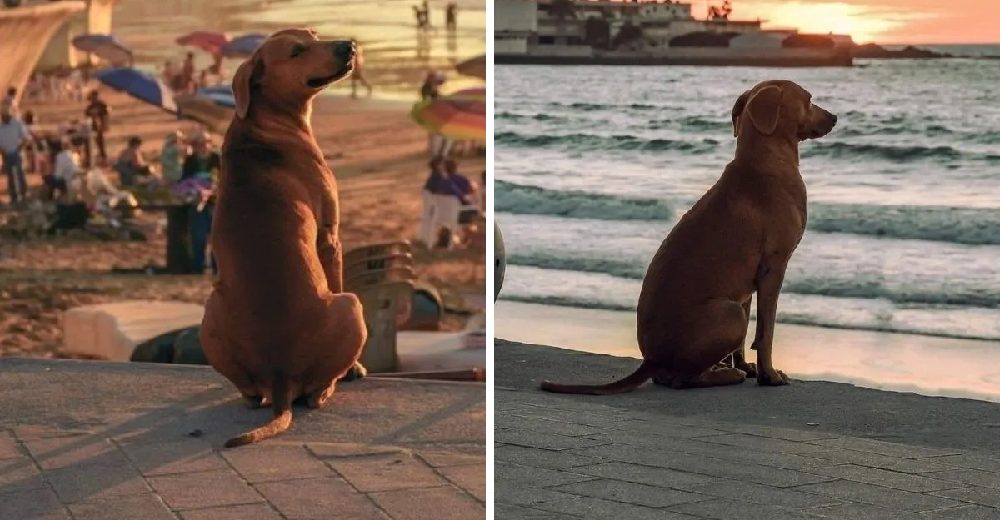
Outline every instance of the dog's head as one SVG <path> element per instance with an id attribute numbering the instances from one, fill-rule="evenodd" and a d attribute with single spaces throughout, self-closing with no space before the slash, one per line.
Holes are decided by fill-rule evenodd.
<path id="1" fill-rule="evenodd" d="M 739 137 L 744 131 L 753 131 L 766 136 L 781 135 L 792 137 L 799 141 L 822 137 L 831 131 L 837 122 L 837 116 L 812 103 L 812 95 L 796 83 L 784 80 L 773 80 L 760 83 L 739 97 L 732 109 L 732 122 L 735 137 Z"/>
<path id="2" fill-rule="evenodd" d="M 281 106 L 296 107 L 301 106 L 325 87 L 349 75 L 353 69 L 357 45 L 352 41 L 320 41 L 314 31 L 303 29 L 287 29 L 272 34 L 250 58 L 240 65 L 234 76 L 232 85 L 236 104 L 236 115 L 241 118 L 245 117 L 255 96 L 265 96 L 268 100 Z"/>

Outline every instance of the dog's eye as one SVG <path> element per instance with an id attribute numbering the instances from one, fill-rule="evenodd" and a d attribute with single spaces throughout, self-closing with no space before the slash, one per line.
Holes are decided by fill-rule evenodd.
<path id="1" fill-rule="evenodd" d="M 295 57 L 301 54 L 306 51 L 306 47 L 302 45 L 294 45 L 291 51 L 291 57 Z"/>

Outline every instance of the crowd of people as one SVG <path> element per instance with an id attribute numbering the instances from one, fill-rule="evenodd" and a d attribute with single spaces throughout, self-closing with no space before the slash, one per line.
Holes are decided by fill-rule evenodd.
<path id="1" fill-rule="evenodd" d="M 432 29 L 431 14 L 430 8 L 428 0 L 423 0 L 421 4 L 412 6 L 416 23 L 418 29 L 425 31 Z M 457 21 L 458 7 L 456 2 L 448 2 L 445 6 L 444 12 L 445 14 L 445 26 L 447 30 L 452 31 L 457 30 Z"/>
<path id="2" fill-rule="evenodd" d="M 458 172 L 458 163 L 454 158 L 438 155 L 431 158 L 429 165 L 430 173 L 422 189 L 423 211 L 418 239 L 429 248 L 449 248 L 466 244 L 468 237 L 466 233 L 470 226 L 476 225 L 481 216 L 485 214 L 486 204 L 484 187 L 486 182 L 485 169 L 479 184 Z"/>
<path id="3" fill-rule="evenodd" d="M 165 61 L 160 72 L 160 78 L 164 85 L 168 86 L 175 94 L 193 94 L 199 89 L 223 84 L 224 79 L 224 72 L 222 64 L 223 56 L 217 53 L 212 54 L 213 61 L 209 66 L 199 71 L 196 70 L 193 52 L 187 52 L 179 67 L 176 66 L 172 60 Z"/>

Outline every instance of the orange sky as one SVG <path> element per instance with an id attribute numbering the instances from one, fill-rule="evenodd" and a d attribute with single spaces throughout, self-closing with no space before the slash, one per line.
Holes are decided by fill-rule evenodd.
<path id="1" fill-rule="evenodd" d="M 763 19 L 771 22 L 764 27 L 798 27 L 801 31 L 827 33 L 831 31 L 851 34 L 858 43 L 873 41 L 880 43 L 1000 43 L 1000 0 L 733 0 L 733 19 Z M 695 16 L 702 17 L 706 10 L 706 0 L 681 0 L 693 3 Z M 709 0 L 709 4 L 721 4 L 721 0 Z"/>

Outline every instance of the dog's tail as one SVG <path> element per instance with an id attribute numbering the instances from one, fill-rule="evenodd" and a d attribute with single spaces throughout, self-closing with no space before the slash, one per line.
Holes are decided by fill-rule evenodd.
<path id="1" fill-rule="evenodd" d="M 276 373 L 273 380 L 272 395 L 273 419 L 266 424 L 241 435 L 230 439 L 224 444 L 227 449 L 261 441 L 276 436 L 289 428 L 292 420 L 292 398 L 286 374 Z"/>
<path id="2" fill-rule="evenodd" d="M 547 380 L 542 382 L 540 386 L 542 390 L 557 393 L 589 394 L 594 395 L 607 395 L 630 392 L 644 383 L 656 373 L 657 369 L 644 361 L 633 373 L 617 381 L 602 385 L 569 385 L 553 383 Z"/>

